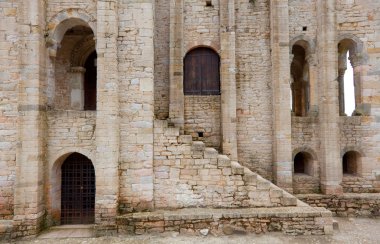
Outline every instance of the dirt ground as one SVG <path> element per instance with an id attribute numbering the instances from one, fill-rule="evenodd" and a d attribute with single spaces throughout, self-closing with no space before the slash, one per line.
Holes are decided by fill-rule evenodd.
<path id="1" fill-rule="evenodd" d="M 354 218 L 335 218 L 339 223 L 339 230 L 335 230 L 333 236 L 288 236 L 281 233 L 269 233 L 257 235 L 256 234 L 221 236 L 198 236 L 180 235 L 173 233 L 167 233 L 150 235 L 132 236 L 117 236 L 94 238 L 75 238 L 53 239 L 45 239 L 37 238 L 26 240 L 15 241 L 15 243 L 24 244 L 28 243 L 45 244 L 108 244 L 115 243 L 138 244 L 169 244 L 174 243 L 178 244 L 193 243 L 201 243 L 214 244 L 231 243 L 235 244 L 262 243 L 274 244 L 281 243 L 304 244 L 346 243 L 354 244 L 355 243 L 380 243 L 380 219 Z"/>

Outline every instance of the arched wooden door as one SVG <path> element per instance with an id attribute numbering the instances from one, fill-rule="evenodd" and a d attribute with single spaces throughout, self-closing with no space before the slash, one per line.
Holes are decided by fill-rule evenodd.
<path id="1" fill-rule="evenodd" d="M 184 95 L 220 95 L 220 59 L 218 54 L 210 48 L 201 47 L 190 51 L 186 55 L 184 61 Z"/>
<path id="2" fill-rule="evenodd" d="M 91 160 L 79 153 L 72 153 L 65 161 L 62 166 L 62 180 L 61 203 L 61 224 L 90 224 L 94 223 L 95 209 L 95 171 Z"/>

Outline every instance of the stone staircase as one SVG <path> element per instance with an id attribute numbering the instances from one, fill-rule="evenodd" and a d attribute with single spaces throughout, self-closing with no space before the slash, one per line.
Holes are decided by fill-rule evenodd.
<path id="1" fill-rule="evenodd" d="M 296 206 L 303 203 L 297 200 L 297 198 L 235 161 L 230 160 L 227 155 L 219 154 L 215 148 L 206 147 L 204 143 L 200 141 L 193 141 L 191 135 L 180 135 L 179 128 L 169 126 L 167 121 L 163 120 L 155 120 L 155 172 L 161 172 L 156 177 L 155 189 L 159 189 L 155 193 L 156 205 L 160 208 L 199 207 L 221 207 L 225 208 L 244 207 L 267 207 Z M 181 190 L 175 189 L 177 185 Z M 180 200 L 185 198 L 185 202 Z M 177 195 L 175 199 L 172 198 Z"/>
<path id="2" fill-rule="evenodd" d="M 288 234 L 331 234 L 333 230 L 331 212 L 323 208 L 314 208 L 300 201 L 295 197 L 237 162 L 224 155 L 220 154 L 214 148 L 206 147 L 202 141 L 193 141 L 191 135 L 180 135 L 180 130 L 175 127 L 168 126 L 168 122 L 163 120 L 156 120 L 154 131 L 154 196 L 155 210 L 151 212 L 140 212 L 121 215 L 117 219 L 118 232 L 139 234 L 169 231 L 183 233 L 201 233 L 210 232 L 216 235 L 220 234 L 248 232 L 260 233 L 270 231 L 281 231 Z"/>

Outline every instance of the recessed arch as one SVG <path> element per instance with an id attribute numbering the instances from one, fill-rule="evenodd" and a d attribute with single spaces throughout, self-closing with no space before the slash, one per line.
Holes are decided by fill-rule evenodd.
<path id="1" fill-rule="evenodd" d="M 311 154 L 305 151 L 301 151 L 296 154 L 293 159 L 294 164 L 293 171 L 296 174 L 306 174 L 312 176 L 313 176 L 314 172 L 314 159 Z"/>
<path id="2" fill-rule="evenodd" d="M 96 171 L 94 161 L 83 153 L 90 153 L 85 150 L 77 150 L 73 151 L 67 150 L 63 150 L 54 157 L 52 157 L 56 159 L 52 165 L 49 176 L 50 187 L 49 188 L 49 199 L 52 219 L 55 225 L 63 223 L 61 222 L 62 198 L 62 169 L 66 161 L 66 164 L 70 158 L 74 156 L 80 157 L 92 165 L 94 172 Z M 93 187 L 95 187 L 95 173 L 93 176 L 94 178 Z M 92 200 L 95 205 L 95 192 Z M 82 153 L 76 152 L 77 151 L 81 151 Z"/>
<path id="3" fill-rule="evenodd" d="M 77 9 L 73 8 L 71 9 L 67 9 L 60 12 L 51 18 L 47 25 L 47 34 L 46 43 L 50 50 L 49 51 L 50 56 L 55 57 L 57 50 L 60 46 L 63 38 L 66 32 L 70 29 L 76 26 L 82 26 L 90 28 L 96 38 L 96 19 L 92 15 L 81 9 Z"/>
<path id="4" fill-rule="evenodd" d="M 315 42 L 309 37 L 305 35 L 301 35 L 294 37 L 289 43 L 290 51 L 292 54 L 292 48 L 294 45 L 298 45 L 303 47 L 305 49 L 306 53 L 306 55 L 310 55 L 315 53 Z"/>
<path id="5" fill-rule="evenodd" d="M 360 175 L 361 171 L 361 165 L 362 155 L 357 151 L 351 150 L 346 152 L 345 152 L 342 157 L 342 168 L 343 174 L 348 175 Z"/>

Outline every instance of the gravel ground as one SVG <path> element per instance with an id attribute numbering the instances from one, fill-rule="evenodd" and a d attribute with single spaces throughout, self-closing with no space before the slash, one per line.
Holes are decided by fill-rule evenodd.
<path id="1" fill-rule="evenodd" d="M 348 218 L 335 218 L 339 223 L 339 230 L 336 230 L 332 236 L 288 236 L 281 233 L 269 233 L 257 235 L 256 234 L 221 236 L 211 236 L 213 235 L 202 236 L 178 235 L 174 233 L 167 233 L 150 235 L 132 236 L 118 236 L 94 238 L 77 238 L 55 239 L 41 239 L 37 238 L 26 240 L 21 240 L 14 242 L 21 244 L 31 243 L 44 244 L 103 244 L 119 243 L 134 244 L 166 244 L 177 243 L 181 244 L 190 243 L 205 243 L 212 244 L 231 243 L 235 244 L 262 243 L 274 244 L 278 243 L 307 244 L 344 243 L 380 243 L 380 219 Z"/>

